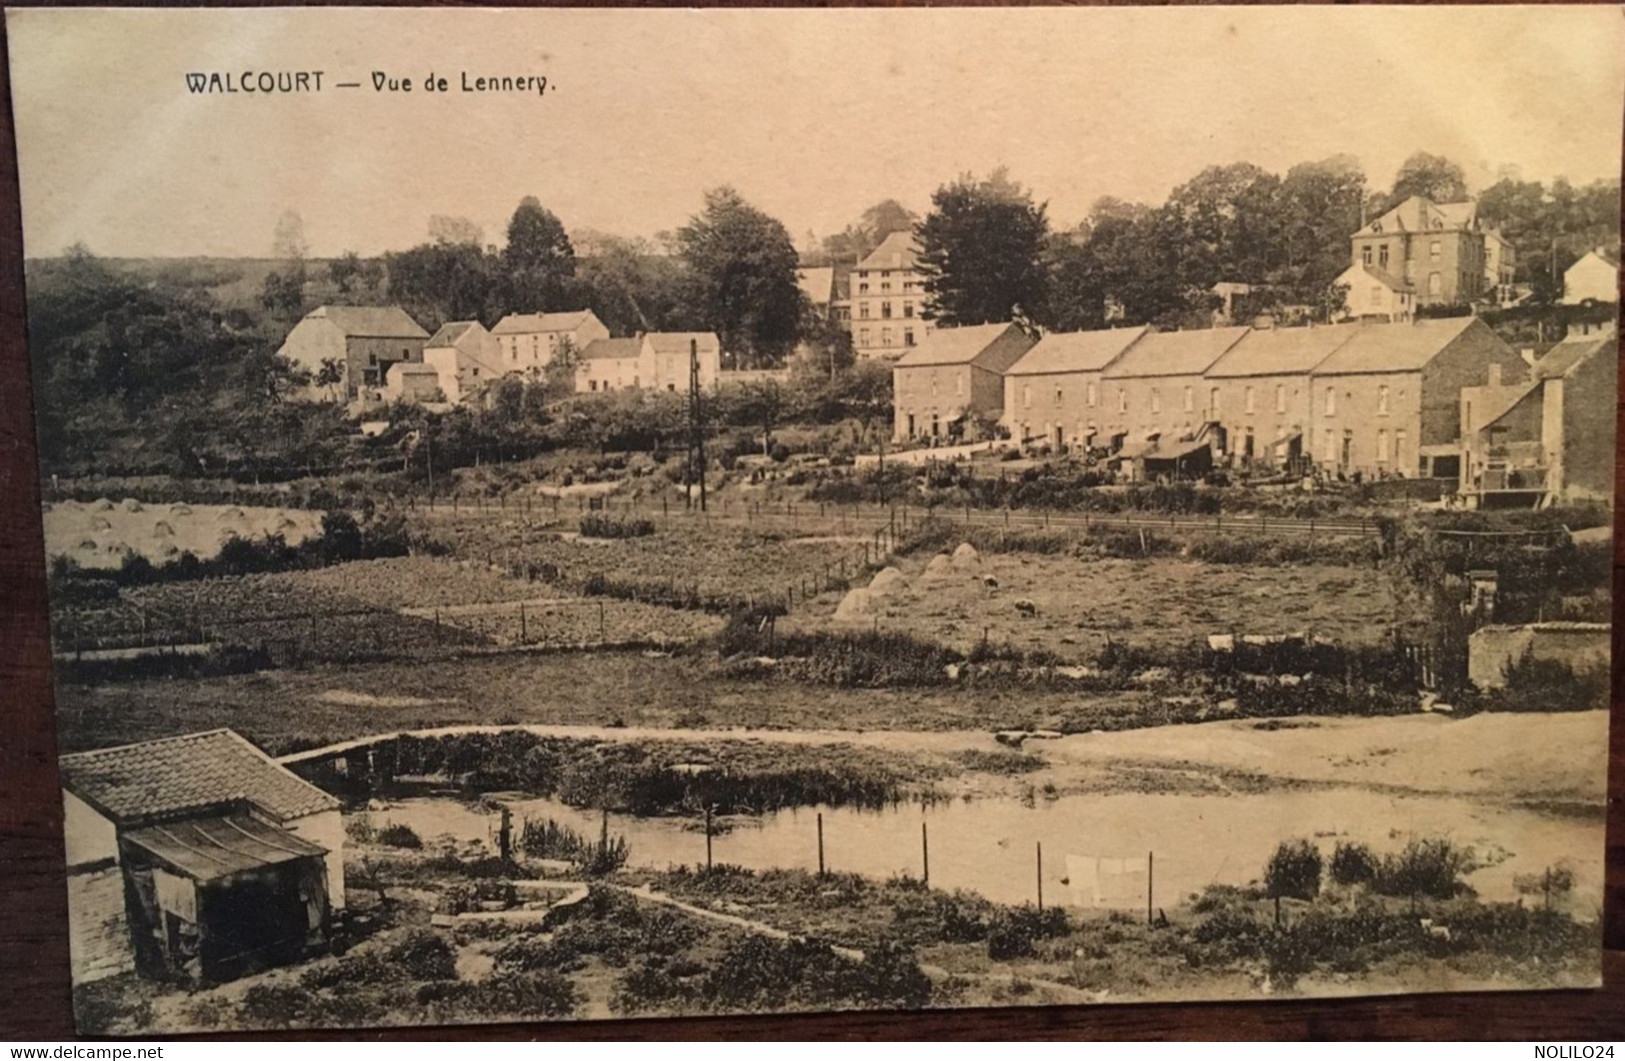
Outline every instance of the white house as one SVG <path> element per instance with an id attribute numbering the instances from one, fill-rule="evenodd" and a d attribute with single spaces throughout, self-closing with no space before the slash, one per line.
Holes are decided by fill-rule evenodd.
<path id="1" fill-rule="evenodd" d="M 503 374 L 500 342 L 478 321 L 447 322 L 429 339 L 424 348 L 424 363 L 434 369 L 438 378 L 438 388 L 448 402 L 460 404 L 469 393 Z"/>
<path id="2" fill-rule="evenodd" d="M 292 773 L 234 731 L 222 729 L 62 756 L 59 763 L 63 786 L 72 977 L 79 985 L 135 969 L 153 977 L 217 981 L 292 959 L 326 942 L 333 913 L 344 908 L 343 849 L 345 835 L 337 799 Z"/>
<path id="3" fill-rule="evenodd" d="M 713 389 L 720 380 L 721 346 L 715 333 L 649 333 L 633 338 L 596 340 L 583 349 L 576 371 L 576 392 L 587 393 L 634 388 L 686 393 L 690 385 L 691 360 L 698 364 L 698 383 L 702 389 Z"/>
<path id="4" fill-rule="evenodd" d="M 1411 319 L 1415 312 L 1416 302 L 1415 291 L 1409 283 L 1376 266 L 1356 263 L 1339 275 L 1333 285 L 1346 288 L 1345 312 L 1340 319 L 1379 319 L 1397 322 Z"/>
<path id="5" fill-rule="evenodd" d="M 594 340 L 610 338 L 609 330 L 590 309 L 576 311 L 533 314 L 511 314 L 503 318 L 490 332 L 499 342 L 501 364 L 505 372 L 539 370 L 550 363 L 560 344 L 567 339 L 579 352 Z"/>
<path id="6" fill-rule="evenodd" d="M 1610 303 L 1618 300 L 1620 257 L 1618 251 L 1612 248 L 1599 247 L 1588 252 L 1565 271 L 1563 304 L 1575 305 L 1590 301 Z"/>

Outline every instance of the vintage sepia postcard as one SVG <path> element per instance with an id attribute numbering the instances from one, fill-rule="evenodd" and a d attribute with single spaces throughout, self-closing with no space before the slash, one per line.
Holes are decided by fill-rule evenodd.
<path id="1" fill-rule="evenodd" d="M 1616 6 L 870 10 L 19 9 L 6 14 L 21 179 L 28 325 L 44 504 L 76 1008 L 81 1031 L 108 1034 L 1581 987 L 1599 984 L 1609 681 L 1625 15 Z"/>

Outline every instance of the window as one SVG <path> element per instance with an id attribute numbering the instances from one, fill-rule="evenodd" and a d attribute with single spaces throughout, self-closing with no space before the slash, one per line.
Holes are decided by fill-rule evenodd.
<path id="1" fill-rule="evenodd" d="M 870 303 L 864 302 L 859 305 L 859 313 L 860 319 L 869 319 L 870 315 Z"/>
<path id="2" fill-rule="evenodd" d="M 1244 391 L 1244 407 L 1246 413 L 1251 414 L 1255 412 L 1255 393 L 1253 387 L 1247 386 Z"/>
<path id="3" fill-rule="evenodd" d="M 883 282 L 880 286 L 881 292 L 886 293 L 890 292 L 891 288 L 891 284 L 888 282 Z"/>
<path id="4" fill-rule="evenodd" d="M 1054 393 L 1054 401 L 1057 406 L 1061 405 L 1063 402 L 1063 390 L 1061 387 L 1057 387 Z"/>
<path id="5" fill-rule="evenodd" d="M 598 391 L 598 380 L 589 380 L 589 391 Z"/>
<path id="6" fill-rule="evenodd" d="M 1325 391 L 1325 400 L 1324 411 L 1326 416 L 1331 416 L 1336 414 L 1336 397 L 1335 388 L 1328 386 Z"/>
<path id="7" fill-rule="evenodd" d="M 891 272 L 889 270 L 881 271 L 881 278 L 888 278 L 891 276 Z"/>
<path id="8" fill-rule="evenodd" d="M 1380 267 L 1386 269 L 1389 264 L 1389 246 L 1385 243 L 1379 247 L 1379 251 L 1378 255 Z"/>
<path id="9" fill-rule="evenodd" d="M 1211 418 L 1217 418 L 1221 407 L 1220 392 L 1219 387 L 1211 387 L 1209 395 L 1209 414 Z"/>
<path id="10" fill-rule="evenodd" d="M 1383 300 L 1383 294 L 1384 288 L 1379 284 L 1373 284 L 1370 289 L 1370 303 L 1372 307 L 1381 307 Z"/>
<path id="11" fill-rule="evenodd" d="M 1372 249 L 1369 245 L 1362 248 L 1362 260 L 1364 265 L 1369 266 L 1372 264 Z"/>
<path id="12" fill-rule="evenodd" d="M 1389 393 L 1389 389 L 1387 385 L 1383 385 L 1378 387 L 1378 411 L 1379 415 L 1386 415 L 1390 412 Z"/>
<path id="13" fill-rule="evenodd" d="M 1118 391 L 1118 407 L 1120 413 L 1126 413 L 1128 407 L 1127 392 L 1120 387 Z"/>
<path id="14" fill-rule="evenodd" d="M 1379 429 L 1377 433 L 1376 452 L 1376 460 L 1379 462 L 1386 462 L 1390 459 L 1389 440 L 1389 435 L 1387 429 Z"/>
<path id="15" fill-rule="evenodd" d="M 881 317 L 884 319 L 890 319 L 892 315 L 892 304 L 889 300 L 881 303 Z"/>
<path id="16" fill-rule="evenodd" d="M 903 334 L 903 343 L 905 347 L 912 347 L 916 345 L 915 334 L 912 328 L 905 328 Z"/>
<path id="17" fill-rule="evenodd" d="M 476 367 L 472 367 L 472 376 L 477 379 L 479 375 L 479 369 Z"/>
<path id="18" fill-rule="evenodd" d="M 1442 251 L 1442 242 L 1438 240 L 1432 240 L 1429 246 L 1429 255 L 1430 261 L 1436 262 L 1441 259 Z"/>
<path id="19" fill-rule="evenodd" d="M 1284 385 L 1276 385 L 1275 400 L 1275 409 L 1277 413 L 1284 413 L 1286 410 L 1286 390 Z"/>
<path id="20" fill-rule="evenodd" d="M 1095 382 L 1092 381 L 1087 384 L 1086 393 L 1086 399 L 1087 405 L 1091 408 L 1095 407 L 1097 403 L 1097 387 Z"/>
<path id="21" fill-rule="evenodd" d="M 675 392 L 676 388 L 675 383 L 668 383 L 666 389 L 670 392 Z"/>
<path id="22" fill-rule="evenodd" d="M 865 294 L 869 293 L 869 284 L 865 283 L 860 283 L 859 288 L 859 294 Z"/>
<path id="23" fill-rule="evenodd" d="M 963 393 L 964 377 L 960 375 L 955 375 L 955 392 L 956 396 L 961 396 Z"/>
<path id="24" fill-rule="evenodd" d="M 1150 409 L 1153 414 L 1160 413 L 1161 409 L 1160 398 L 1160 394 L 1158 388 L 1153 388 L 1150 393 Z"/>
<path id="25" fill-rule="evenodd" d="M 1402 429 L 1394 432 L 1394 452 L 1393 457 L 1396 468 L 1403 470 L 1405 466 L 1406 431 Z"/>
<path id="26" fill-rule="evenodd" d="M 890 347 L 892 344 L 892 331 L 889 327 L 881 329 L 881 345 L 884 347 Z"/>
<path id="27" fill-rule="evenodd" d="M 866 347 L 870 345 L 870 330 L 866 328 L 859 330 L 859 345 Z"/>
<path id="28" fill-rule="evenodd" d="M 911 301 L 905 301 L 903 304 L 903 317 L 907 319 L 913 318 L 915 314 L 914 309 L 914 303 Z"/>

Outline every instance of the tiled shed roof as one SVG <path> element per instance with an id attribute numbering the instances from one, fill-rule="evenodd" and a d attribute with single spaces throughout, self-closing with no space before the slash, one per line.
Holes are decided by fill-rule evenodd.
<path id="1" fill-rule="evenodd" d="M 233 730 L 223 729 L 61 756 L 59 765 L 65 788 L 120 825 L 126 826 L 185 811 L 247 802 L 282 822 L 339 806 L 339 800 L 287 770 Z"/>

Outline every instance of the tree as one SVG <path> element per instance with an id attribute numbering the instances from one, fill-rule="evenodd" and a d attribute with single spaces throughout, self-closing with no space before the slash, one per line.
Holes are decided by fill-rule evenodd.
<path id="1" fill-rule="evenodd" d="M 1280 842 L 1267 864 L 1264 879 L 1267 896 L 1277 899 L 1284 897 L 1311 900 L 1318 894 L 1323 863 L 1319 850 L 1312 841 L 1301 839 Z"/>
<path id="2" fill-rule="evenodd" d="M 303 263 L 298 263 L 287 272 L 273 271 L 267 274 L 263 282 L 260 298 L 261 305 L 277 319 L 286 321 L 299 317 L 303 312 L 305 277 Z"/>
<path id="3" fill-rule="evenodd" d="M 1463 202 L 1468 196 L 1464 171 L 1460 165 L 1444 157 L 1424 152 L 1417 152 L 1404 161 L 1397 172 L 1392 189 L 1382 210 L 1391 209 L 1412 196 L 1421 196 L 1438 203 Z"/>
<path id="4" fill-rule="evenodd" d="M 423 244 L 406 251 L 385 255 L 389 299 L 402 305 L 415 318 L 432 330 L 451 320 L 479 320 L 490 325 L 501 315 L 500 268 L 496 260 L 476 246 L 468 244 Z"/>
<path id="5" fill-rule="evenodd" d="M 534 312 L 565 309 L 576 268 L 575 251 L 562 222 L 534 197 L 526 196 L 512 215 L 507 231 L 507 243 L 502 253 L 502 263 L 508 288 L 506 308 L 512 312 Z"/>
<path id="6" fill-rule="evenodd" d="M 948 325 L 981 324 L 1008 320 L 1016 306 L 1026 307 L 1031 312 L 1045 305 L 1045 277 L 1041 261 L 1048 225 L 1045 205 L 1034 203 L 1029 192 L 1010 179 L 1002 167 L 982 181 L 969 174 L 939 188 L 932 198 L 933 208 L 916 230 L 921 248 L 920 267 L 925 276 L 926 317 Z"/>
<path id="7" fill-rule="evenodd" d="M 701 330 L 705 326 L 695 310 L 692 279 L 682 260 L 663 253 L 647 241 L 603 235 L 594 238 L 597 254 L 580 261 L 574 288 L 578 305 L 590 306 L 613 334 L 628 335 L 639 332 Z"/>
<path id="8" fill-rule="evenodd" d="M 329 401 L 337 401 L 340 395 L 338 389 L 345 379 L 345 367 L 339 359 L 330 357 L 322 359 L 319 367 L 312 380 L 313 384 L 324 389 Z"/>
<path id="9" fill-rule="evenodd" d="M 353 251 L 346 251 L 330 263 L 328 268 L 329 278 L 338 288 L 341 293 L 349 294 L 363 275 L 364 269 L 359 255 Z"/>
<path id="10" fill-rule="evenodd" d="M 308 256 L 308 244 L 305 236 L 302 218 L 296 211 L 288 210 L 280 215 L 275 225 L 273 237 L 272 257 L 292 262 L 301 261 Z"/>
<path id="11" fill-rule="evenodd" d="M 886 199 L 871 206 L 862 213 L 856 223 L 849 225 L 840 233 L 825 238 L 822 247 L 825 256 L 830 262 L 852 265 L 866 257 L 891 233 L 912 231 L 918 220 L 917 216 L 893 199 Z"/>
<path id="12" fill-rule="evenodd" d="M 730 186 L 706 191 L 704 208 L 675 235 L 680 254 L 691 275 L 694 295 L 703 323 L 718 334 L 724 350 L 733 354 L 739 364 L 770 366 L 781 363 L 798 341 L 805 304 L 797 279 L 798 255 L 784 225 L 750 204 Z"/>
<path id="13" fill-rule="evenodd" d="M 483 228 L 468 218 L 436 214 L 430 216 L 427 227 L 429 242 L 441 244 L 468 244 L 478 247 L 483 246 L 484 238 Z"/>
<path id="14" fill-rule="evenodd" d="M 1281 258 L 1266 278 L 1276 288 L 1281 301 L 1312 304 L 1325 297 L 1326 290 L 1349 265 L 1349 236 L 1361 227 L 1361 206 L 1367 192 L 1364 173 L 1356 159 L 1341 155 L 1315 162 L 1303 163 L 1291 168 L 1281 184 Z"/>

